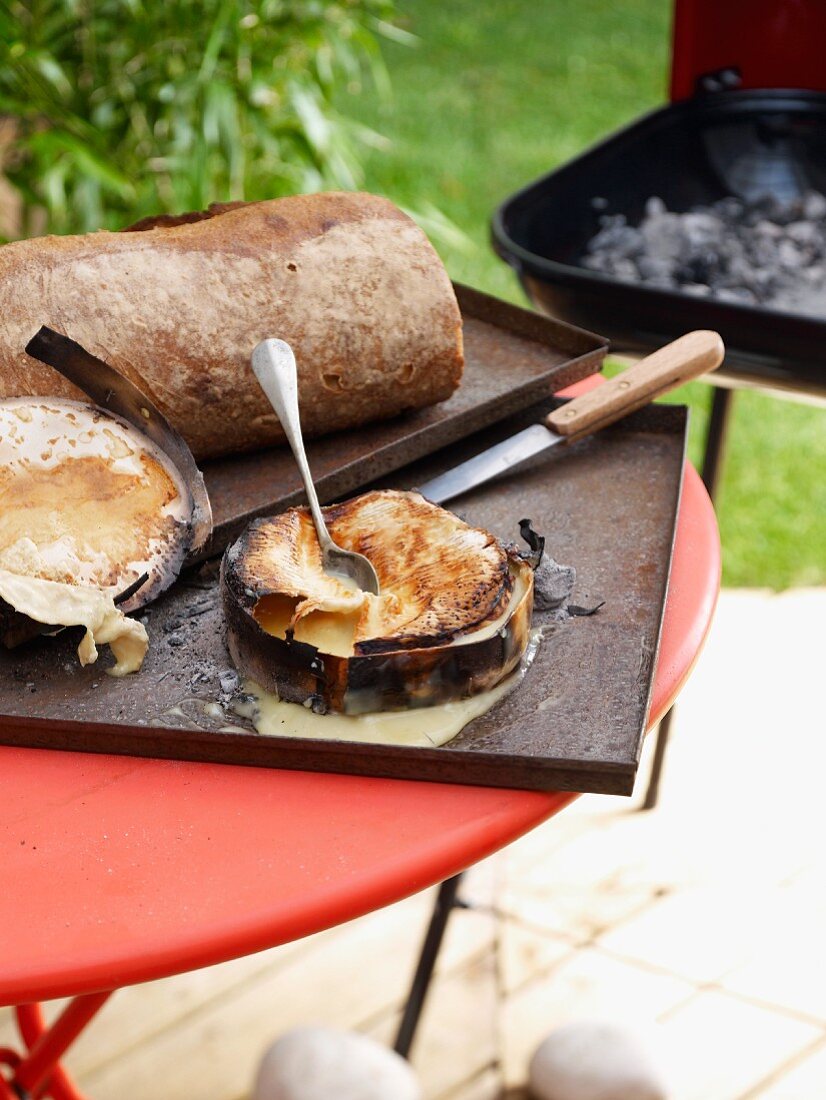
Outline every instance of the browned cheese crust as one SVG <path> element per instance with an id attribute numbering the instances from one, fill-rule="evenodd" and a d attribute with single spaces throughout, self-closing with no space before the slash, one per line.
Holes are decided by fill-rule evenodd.
<path id="1" fill-rule="evenodd" d="M 508 554 L 491 533 L 468 525 L 450 512 L 426 500 L 418 493 L 383 490 L 369 492 L 322 510 L 332 538 L 340 547 L 366 555 L 377 572 L 382 592 L 372 616 L 363 615 L 354 633 L 356 655 L 443 645 L 496 619 L 507 605 L 512 588 Z M 273 593 L 301 599 L 321 580 L 330 581 L 324 576 L 320 547 L 308 509 L 296 507 L 271 518 L 254 521 L 230 553 L 241 586 L 259 594 Z"/>
<path id="2" fill-rule="evenodd" d="M 284 435 L 248 364 L 253 347 L 262 339 L 276 336 L 292 344 L 298 365 L 303 428 L 309 437 L 351 427 L 447 399 L 459 384 L 463 365 L 460 314 L 447 273 L 423 232 L 388 200 L 361 193 L 327 193 L 215 208 L 209 215 L 151 220 L 126 233 L 99 232 L 82 236 L 36 238 L 0 247 L 0 396 L 51 395 L 83 400 L 83 395 L 48 367 L 26 356 L 24 346 L 42 324 L 64 333 L 126 375 L 154 401 L 200 459 L 282 441 Z"/>
<path id="3" fill-rule="evenodd" d="M 368 554 L 379 576 L 382 595 L 365 599 L 375 603 L 378 615 L 356 622 L 349 655 L 322 647 L 330 638 L 302 634 L 297 617 L 304 597 L 322 595 L 328 607 L 340 594 L 334 580 L 322 574 L 318 542 L 306 509 L 292 509 L 274 517 L 255 520 L 225 553 L 221 571 L 221 587 L 230 656 L 241 674 L 283 699 L 345 714 L 429 706 L 468 697 L 492 688 L 517 667 L 528 646 L 533 598 L 533 575 L 530 566 L 483 529 L 474 528 L 414 492 L 373 491 L 323 510 L 334 539 L 344 547 Z M 348 613 L 337 611 L 339 622 Z"/>

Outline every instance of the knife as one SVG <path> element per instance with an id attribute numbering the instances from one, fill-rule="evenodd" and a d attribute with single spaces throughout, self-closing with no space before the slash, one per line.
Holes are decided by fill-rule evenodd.
<path id="1" fill-rule="evenodd" d="M 724 346 L 720 335 L 714 331 L 698 330 L 689 333 L 666 345 L 593 390 L 569 401 L 548 415 L 543 422 L 531 426 L 420 486 L 418 491 L 433 503 L 442 504 L 553 447 L 570 444 L 611 424 L 648 404 L 655 398 L 718 367 L 724 358 Z"/>

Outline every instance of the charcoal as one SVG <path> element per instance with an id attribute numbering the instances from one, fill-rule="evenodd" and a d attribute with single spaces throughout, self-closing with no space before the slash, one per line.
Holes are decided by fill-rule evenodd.
<path id="1" fill-rule="evenodd" d="M 826 316 L 826 195 L 810 190 L 791 201 L 770 195 L 747 201 L 731 196 L 681 212 L 670 211 L 661 196 L 652 196 L 645 202 L 643 220 L 635 226 L 621 213 L 602 212 L 599 231 L 588 244 L 581 262 L 589 269 L 648 286 L 683 290 L 690 295 Z M 606 210 L 605 199 L 593 200 L 594 209 Z"/>
<path id="2" fill-rule="evenodd" d="M 632 260 L 621 258 L 615 261 L 613 266 L 612 273 L 618 277 L 633 280 L 637 278 L 638 274 L 638 269 Z"/>
<path id="3" fill-rule="evenodd" d="M 819 231 L 817 225 L 810 221 L 798 221 L 790 224 L 786 230 L 786 235 L 798 245 L 813 248 L 820 248 L 822 244 L 822 235 Z"/>
<path id="4" fill-rule="evenodd" d="M 826 218 L 826 196 L 817 192 L 811 191 L 804 197 L 802 209 L 803 215 L 807 220 L 816 220 Z"/>
<path id="5" fill-rule="evenodd" d="M 710 286 L 714 286 L 721 272 L 721 258 L 717 251 L 712 248 L 705 248 L 689 251 L 687 258 L 677 269 L 675 274 L 679 282 L 703 283 Z"/>
<path id="6" fill-rule="evenodd" d="M 763 219 L 755 223 L 754 227 L 754 233 L 758 236 L 775 240 L 782 238 L 784 230 L 781 226 L 769 221 Z"/>
<path id="7" fill-rule="evenodd" d="M 639 231 L 625 224 L 624 217 L 621 224 L 611 223 L 607 224 L 593 240 L 597 251 L 602 250 L 611 251 L 618 259 L 631 258 L 642 253 L 644 249 L 644 241 Z"/>
<path id="8" fill-rule="evenodd" d="M 233 669 L 228 669 L 221 672 L 219 676 L 219 683 L 222 696 L 232 696 L 237 692 L 240 684 L 238 673 Z"/>
<path id="9" fill-rule="evenodd" d="M 679 217 L 688 247 L 692 249 L 706 250 L 717 245 L 725 228 L 722 220 L 709 213 L 701 212 L 689 212 Z"/>
<path id="10" fill-rule="evenodd" d="M 672 283 L 671 272 L 671 263 L 666 259 L 648 256 L 641 256 L 636 263 L 637 269 L 641 277 L 647 281 L 653 282 L 661 279 Z"/>
<path id="11" fill-rule="evenodd" d="M 680 215 L 665 213 L 656 213 L 646 218 L 639 229 L 644 246 L 646 255 L 652 259 L 662 260 L 671 263 L 676 262 L 684 254 L 686 242 Z"/>
<path id="12" fill-rule="evenodd" d="M 798 269 L 801 265 L 803 261 L 803 257 L 800 251 L 792 240 L 785 238 L 779 242 L 777 252 L 777 259 L 781 266 L 791 271 Z"/>
<path id="13" fill-rule="evenodd" d="M 744 204 L 734 196 L 730 196 L 717 201 L 713 206 L 713 209 L 725 222 L 736 221 L 742 218 L 744 210 Z"/>

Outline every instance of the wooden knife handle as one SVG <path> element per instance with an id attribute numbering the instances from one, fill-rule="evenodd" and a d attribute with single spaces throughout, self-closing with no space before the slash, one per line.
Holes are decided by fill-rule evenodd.
<path id="1" fill-rule="evenodd" d="M 585 394 L 570 401 L 549 415 L 545 422 L 549 428 L 563 436 L 575 437 L 592 433 L 645 406 L 655 398 L 688 381 L 716 369 L 724 358 L 724 346 L 720 335 L 714 331 L 698 330 L 686 334 L 646 357 L 625 371 Z"/>

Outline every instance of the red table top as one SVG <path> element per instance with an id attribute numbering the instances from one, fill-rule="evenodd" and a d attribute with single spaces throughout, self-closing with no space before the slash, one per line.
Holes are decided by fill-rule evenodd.
<path id="1" fill-rule="evenodd" d="M 0 896 L 0 1005 L 118 987 L 205 966 L 295 939 L 393 902 L 452 875 L 518 837 L 566 805 L 575 795 L 531 792 L 0 747 L 0 847 L 4 880 Z M 720 553 L 715 515 L 698 475 L 687 466 L 651 713 L 651 725 L 666 711 L 687 677 L 708 630 L 719 589 Z"/>

